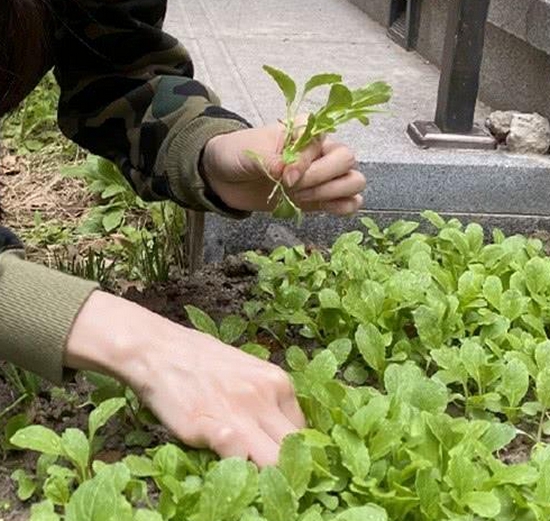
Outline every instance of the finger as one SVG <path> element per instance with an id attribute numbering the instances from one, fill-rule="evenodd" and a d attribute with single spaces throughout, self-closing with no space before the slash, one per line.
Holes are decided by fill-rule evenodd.
<path id="1" fill-rule="evenodd" d="M 295 428 L 299 429 L 303 429 L 307 426 L 307 422 L 303 413 L 301 409 L 298 401 L 293 392 L 292 395 L 287 396 L 281 399 L 279 403 L 279 406 L 282 412 Z"/>
<path id="2" fill-rule="evenodd" d="M 359 210 L 363 205 L 363 196 L 358 194 L 354 197 L 330 201 L 328 202 L 322 203 L 321 208 L 325 211 L 335 215 L 341 216 L 345 216 L 353 214 Z"/>
<path id="3" fill-rule="evenodd" d="M 285 437 L 290 434 L 295 432 L 300 429 L 293 423 L 279 410 L 273 410 L 271 411 L 265 411 L 259 419 L 259 425 L 270 438 L 276 443 L 280 445 Z"/>
<path id="4" fill-rule="evenodd" d="M 351 197 L 362 192 L 366 186 L 366 179 L 359 171 L 353 170 L 346 174 L 325 183 L 293 193 L 293 199 L 300 203 L 305 203 L 317 201 L 322 202 Z"/>
<path id="5" fill-rule="evenodd" d="M 352 170 L 356 164 L 356 160 L 350 149 L 345 146 L 338 143 L 334 143 L 328 149 L 328 153 L 315 160 L 294 187 L 295 191 L 311 188 L 324 183 L 341 176 Z"/>
<path id="6" fill-rule="evenodd" d="M 241 442 L 248 452 L 248 457 L 260 467 L 277 464 L 280 450 L 280 444 L 275 441 L 258 425 L 251 423 L 247 424 L 243 424 L 240 430 L 243 433 L 240 436 Z"/>

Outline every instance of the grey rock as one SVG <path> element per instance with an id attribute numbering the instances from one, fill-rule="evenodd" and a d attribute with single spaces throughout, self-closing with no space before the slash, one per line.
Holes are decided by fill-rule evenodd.
<path id="1" fill-rule="evenodd" d="M 264 239 L 262 243 L 262 248 L 268 251 L 271 251 L 280 246 L 292 247 L 304 243 L 287 228 L 278 224 L 270 224 L 267 228 Z"/>
<path id="2" fill-rule="evenodd" d="M 510 152 L 525 153 L 546 154 L 550 148 L 550 123 L 548 119 L 536 113 L 534 114 L 515 114 L 512 119 L 510 130 L 506 142 L 508 148 Z"/>
<path id="3" fill-rule="evenodd" d="M 490 114 L 486 121 L 486 126 L 499 142 L 504 142 L 509 134 L 513 116 L 519 112 L 513 111 L 495 111 Z"/>

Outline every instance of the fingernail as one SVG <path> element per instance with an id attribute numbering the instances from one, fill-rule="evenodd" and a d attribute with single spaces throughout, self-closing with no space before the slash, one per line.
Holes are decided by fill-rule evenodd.
<path id="1" fill-rule="evenodd" d="M 287 174 L 287 184 L 290 188 L 294 186 L 299 181 L 300 177 L 300 173 L 298 170 L 294 169 Z"/>

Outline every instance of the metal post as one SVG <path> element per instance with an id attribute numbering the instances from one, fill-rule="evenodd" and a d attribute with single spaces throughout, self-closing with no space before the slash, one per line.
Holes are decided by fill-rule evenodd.
<path id="1" fill-rule="evenodd" d="M 185 246 L 185 252 L 189 273 L 192 274 L 203 267 L 204 260 L 204 241 L 205 215 L 204 213 L 191 210 L 186 210 L 186 223 Z"/>
<path id="2" fill-rule="evenodd" d="M 447 29 L 444 47 L 435 122 L 417 121 L 409 125 L 408 130 L 409 136 L 419 145 L 428 147 L 493 149 L 497 146 L 495 139 L 481 128 L 474 124 L 474 113 L 479 90 L 480 71 L 482 62 L 485 31 L 490 0 L 451 0 L 448 17 Z"/>

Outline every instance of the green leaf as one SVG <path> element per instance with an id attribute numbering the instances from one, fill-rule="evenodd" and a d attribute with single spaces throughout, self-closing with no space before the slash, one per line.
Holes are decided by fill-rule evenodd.
<path id="1" fill-rule="evenodd" d="M 337 292 L 329 288 L 325 288 L 320 291 L 319 296 L 319 301 L 322 308 L 329 309 L 340 309 L 342 304 L 341 303 L 340 297 Z"/>
<path id="2" fill-rule="evenodd" d="M 501 450 L 512 442 L 515 438 L 517 434 L 516 428 L 512 425 L 501 423 L 491 422 L 480 440 L 483 445 L 491 452 L 494 453 Z"/>
<path id="3" fill-rule="evenodd" d="M 545 341 L 538 344 L 535 351 L 535 357 L 538 368 L 541 370 L 548 368 L 550 368 L 550 341 Z"/>
<path id="4" fill-rule="evenodd" d="M 227 344 L 232 344 L 238 340 L 242 336 L 246 330 L 247 326 L 246 320 L 239 316 L 235 315 L 231 315 L 224 318 L 221 323 L 219 332 L 221 341 Z"/>
<path id="5" fill-rule="evenodd" d="M 190 320 L 193 326 L 199 331 L 210 335 L 216 338 L 219 338 L 219 332 L 217 327 L 214 321 L 205 312 L 194 306 L 190 305 L 186 305 L 185 309 Z"/>
<path id="6" fill-rule="evenodd" d="M 12 444 L 19 448 L 36 451 L 42 453 L 57 456 L 61 456 L 63 453 L 61 439 L 55 432 L 45 427 L 37 425 L 33 425 L 20 430 L 10 440 Z"/>
<path id="7" fill-rule="evenodd" d="M 536 379 L 536 392 L 538 401 L 542 404 L 545 409 L 550 409 L 550 368 L 547 368 L 541 371 L 540 371 Z"/>
<path id="8" fill-rule="evenodd" d="M 287 364 L 292 370 L 297 371 L 303 371 L 307 367 L 308 363 L 308 358 L 304 351 L 299 347 L 295 345 L 291 345 L 286 351 L 285 355 Z"/>
<path id="9" fill-rule="evenodd" d="M 296 98 L 297 89 L 294 81 L 289 75 L 282 71 L 273 67 L 264 64 L 263 68 L 273 79 L 277 84 L 283 93 L 285 97 L 287 106 L 292 105 Z"/>
<path id="10" fill-rule="evenodd" d="M 305 443 L 302 436 L 298 434 L 293 434 L 285 438 L 282 445 L 279 460 L 279 468 L 299 500 L 305 493 L 311 477 L 313 469 L 313 462 L 310 449 Z"/>
<path id="11" fill-rule="evenodd" d="M 134 517 L 134 521 L 163 521 L 163 517 L 160 513 L 149 510 L 138 510 L 135 515 Z"/>
<path id="12" fill-rule="evenodd" d="M 304 96 L 314 89 L 324 85 L 328 85 L 336 83 L 340 83 L 342 80 L 342 76 L 338 74 L 324 73 L 312 76 L 306 83 L 304 89 Z"/>
<path id="13" fill-rule="evenodd" d="M 127 187 L 119 185 L 109 185 L 101 194 L 101 198 L 104 199 L 108 199 L 113 197 L 116 195 L 123 193 L 127 191 Z"/>
<path id="14" fill-rule="evenodd" d="M 120 410 L 125 407 L 127 402 L 125 398 L 112 398 L 101 403 L 90 415 L 88 421 L 88 438 L 91 444 L 98 430 L 102 427 Z"/>
<path id="15" fill-rule="evenodd" d="M 125 209 L 116 209 L 110 211 L 105 215 L 103 216 L 102 220 L 102 224 L 106 232 L 110 233 L 119 227 L 122 223 L 125 213 Z"/>
<path id="16" fill-rule="evenodd" d="M 133 521 L 132 507 L 122 493 L 130 480 L 130 473 L 124 464 L 120 463 L 104 467 L 92 480 L 84 482 L 73 494 L 67 506 L 66 511 L 65 521 Z"/>
<path id="17" fill-rule="evenodd" d="M 85 434 L 80 429 L 70 428 L 63 433 L 61 440 L 63 450 L 66 456 L 77 468 L 83 477 L 86 475 L 90 457 L 90 446 Z"/>
<path id="18" fill-rule="evenodd" d="M 484 297 L 495 309 L 499 310 L 500 306 L 503 289 L 502 283 L 500 278 L 495 276 L 490 275 L 485 281 L 483 288 L 483 293 Z"/>
<path id="19" fill-rule="evenodd" d="M 351 353 L 352 349 L 352 342 L 347 338 L 341 338 L 335 340 L 328 345 L 327 349 L 331 351 L 335 357 L 338 365 L 339 366 L 343 365 L 348 359 Z"/>
<path id="20" fill-rule="evenodd" d="M 497 388 L 498 392 L 507 398 L 510 407 L 518 407 L 520 403 L 527 393 L 529 386 L 529 373 L 527 368 L 524 363 L 517 359 L 513 359 L 506 363 L 502 374 L 500 383 Z"/>
<path id="21" fill-rule="evenodd" d="M 55 513 L 54 506 L 51 502 L 46 500 L 31 506 L 31 515 L 29 521 L 59 521 L 60 519 L 59 515 Z"/>
<path id="22" fill-rule="evenodd" d="M 218 521 L 222 519 L 233 520 L 239 519 L 243 512 L 255 499 L 258 487 L 258 475 L 256 467 L 250 463 L 238 458 L 230 458 L 221 461 L 210 470 L 206 476 L 200 495 L 198 513 L 192 517 L 192 521 Z"/>
<path id="23" fill-rule="evenodd" d="M 355 339 L 360 353 L 369 366 L 379 373 L 383 371 L 386 361 L 386 343 L 381 333 L 374 325 L 370 324 L 364 325 L 360 324 L 355 335 Z"/>
<path id="24" fill-rule="evenodd" d="M 375 396 L 370 400 L 368 404 L 360 408 L 353 416 L 350 421 L 351 424 L 361 438 L 365 438 L 370 433 L 374 426 L 386 418 L 390 407 L 390 400 L 385 396 Z"/>
<path id="25" fill-rule="evenodd" d="M 123 462 L 130 471 L 133 476 L 141 478 L 155 476 L 159 474 L 159 472 L 155 467 L 152 460 L 144 456 L 130 455 L 124 458 Z"/>
<path id="26" fill-rule="evenodd" d="M 351 91 L 345 86 L 342 84 L 337 83 L 337 84 L 332 85 L 326 107 L 323 110 L 324 113 L 331 114 L 347 109 L 351 106 L 353 100 Z"/>
<path id="27" fill-rule="evenodd" d="M 386 511 L 382 508 L 376 505 L 367 505 L 363 506 L 350 508 L 338 514 L 334 519 L 334 521 L 387 521 L 388 517 Z"/>
<path id="28" fill-rule="evenodd" d="M 440 516 L 441 492 L 437 481 L 434 475 L 434 469 L 430 468 L 424 468 L 417 472 L 415 484 L 417 493 L 419 498 L 422 511 L 427 517 L 429 519 L 436 519 Z"/>
<path id="29" fill-rule="evenodd" d="M 360 480 L 365 480 L 369 474 L 371 463 L 369 452 L 365 444 L 357 435 L 340 425 L 336 425 L 333 430 L 332 436 L 340 450 L 343 465 L 351 472 L 352 476 Z"/>
<path id="30" fill-rule="evenodd" d="M 239 347 L 242 351 L 263 360 L 269 360 L 271 353 L 267 348 L 259 344 L 251 343 L 247 343 Z"/>
<path id="31" fill-rule="evenodd" d="M 323 351 L 314 357 L 314 358 L 308 365 L 305 371 L 305 376 L 309 381 L 314 382 L 321 383 L 321 384 L 333 379 L 338 369 L 338 365 L 334 354 L 330 351 Z"/>
<path id="32" fill-rule="evenodd" d="M 273 217 L 283 219 L 296 219 L 299 223 L 301 220 L 302 214 L 300 209 L 294 204 L 282 188 L 280 191 L 280 197 L 278 203 L 276 207 L 272 213 Z"/>
<path id="33" fill-rule="evenodd" d="M 463 502 L 476 514 L 482 517 L 492 519 L 496 517 L 500 513 L 501 505 L 497 495 L 493 492 L 483 492 L 473 491 L 466 494 L 463 498 Z"/>
<path id="34" fill-rule="evenodd" d="M 12 480 L 17 483 L 18 487 L 17 491 L 17 495 L 20 500 L 24 502 L 31 498 L 37 489 L 37 485 L 31 477 L 27 474 L 25 470 L 21 469 L 16 469 L 11 475 Z"/>
<path id="35" fill-rule="evenodd" d="M 525 280 L 527 287 L 532 295 L 545 294 L 550 286 L 550 263 L 548 259 L 544 259 L 539 257 L 535 257 L 527 262 L 524 268 L 525 272 Z"/>
<path id="36" fill-rule="evenodd" d="M 260 493 L 263 505 L 263 514 L 267 521 L 295 521 L 298 515 L 298 501 L 296 496 L 282 472 L 278 469 L 273 467 L 267 467 L 260 473 L 259 485 Z"/>

